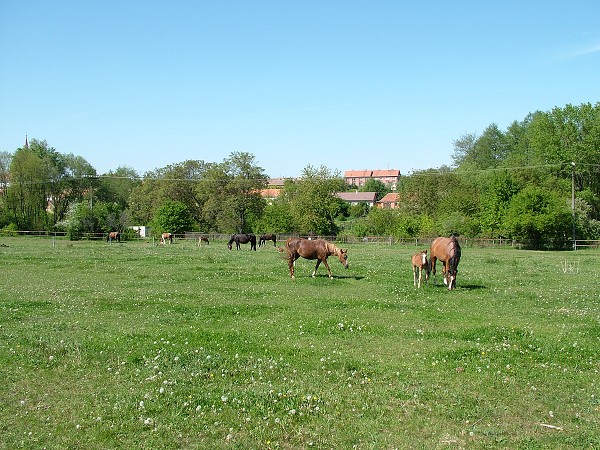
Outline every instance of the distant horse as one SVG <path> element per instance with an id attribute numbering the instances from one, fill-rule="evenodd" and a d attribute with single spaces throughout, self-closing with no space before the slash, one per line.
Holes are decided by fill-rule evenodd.
<path id="1" fill-rule="evenodd" d="M 266 241 L 271 241 L 275 244 L 273 245 L 276 246 L 276 235 L 274 234 L 261 234 L 259 240 L 259 247 L 260 247 L 264 244 L 266 244 Z"/>
<path id="2" fill-rule="evenodd" d="M 116 231 L 112 232 L 109 232 L 106 238 L 106 242 L 110 242 L 113 240 L 117 240 L 117 242 L 121 243 L 120 236 L 120 232 Z"/>
<path id="3" fill-rule="evenodd" d="M 202 235 L 198 237 L 198 241 L 197 245 L 199 246 L 203 243 L 201 242 L 206 242 L 206 244 L 209 244 L 209 240 L 207 236 L 204 236 Z"/>
<path id="4" fill-rule="evenodd" d="M 166 233 L 162 233 L 161 238 L 161 244 L 166 244 L 167 240 L 171 245 L 173 242 L 173 234 L 168 232 L 164 232 Z"/>
<path id="5" fill-rule="evenodd" d="M 425 271 L 425 281 L 428 281 L 430 272 L 428 259 L 427 258 L 427 249 L 418 253 L 412 255 L 412 262 L 413 276 L 414 286 L 420 288 L 422 283 L 423 271 Z M 418 284 L 417 281 L 417 271 L 418 273 Z"/>
<path id="6" fill-rule="evenodd" d="M 240 244 L 251 243 L 250 250 L 256 250 L 256 236 L 251 233 L 247 234 L 236 234 L 232 235 L 227 245 L 230 251 L 232 247 L 233 242 L 235 242 L 237 250 L 240 250 Z"/>
<path id="7" fill-rule="evenodd" d="M 299 238 L 289 238 L 286 242 L 286 248 L 288 256 L 288 264 L 291 278 L 294 279 L 294 264 L 297 259 L 301 257 L 305 259 L 313 260 L 317 260 L 312 276 L 314 278 L 317 270 L 321 262 L 326 266 L 330 278 L 333 278 L 329 265 L 327 261 L 328 256 L 334 255 L 337 256 L 340 262 L 346 269 L 348 268 L 347 251 L 336 247 L 334 244 L 321 239 L 311 240 Z"/>
<path id="8" fill-rule="evenodd" d="M 430 249 L 430 269 L 434 276 L 434 284 L 435 286 L 436 262 L 438 259 L 444 263 L 443 268 L 443 276 L 444 283 L 448 288 L 450 290 L 456 287 L 457 268 L 461 257 L 461 248 L 455 236 L 449 238 L 441 237 L 435 239 L 432 243 Z"/>

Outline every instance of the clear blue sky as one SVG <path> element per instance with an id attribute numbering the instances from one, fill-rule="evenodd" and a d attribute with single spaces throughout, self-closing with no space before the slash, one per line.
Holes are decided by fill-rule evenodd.
<path id="1" fill-rule="evenodd" d="M 13 152 L 24 144 L 25 136 L 45 141 L 58 151 L 82 156 L 101 174 L 125 165 L 140 173 L 191 159 L 220 162 L 234 152 L 250 152 L 269 177 L 298 176 L 308 164 L 333 170 L 395 168 L 404 173 L 452 164 L 453 141 L 466 133 L 480 133 L 493 122 L 504 130 L 512 121 L 524 119 L 529 112 L 600 101 L 600 4 L 599 0 L 549 1 L 327 1 L 254 1 L 0 0 L 0 151 Z"/>

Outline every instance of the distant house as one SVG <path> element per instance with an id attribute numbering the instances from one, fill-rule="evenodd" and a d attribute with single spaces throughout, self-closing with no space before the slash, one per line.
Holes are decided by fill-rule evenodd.
<path id="1" fill-rule="evenodd" d="M 397 193 L 388 193 L 378 202 L 377 206 L 381 208 L 396 209 L 399 205 L 399 194 Z"/>
<path id="2" fill-rule="evenodd" d="M 363 186 L 370 177 L 371 179 L 372 170 L 349 170 L 345 172 L 344 177 L 346 184 L 350 185 L 354 185 L 358 187 Z"/>
<path id="3" fill-rule="evenodd" d="M 281 191 L 281 189 L 273 188 L 270 188 L 266 189 L 262 189 L 260 190 L 260 194 L 263 199 L 267 200 L 268 203 L 272 203 L 272 201 L 276 199 L 280 195 Z"/>
<path id="4" fill-rule="evenodd" d="M 380 181 L 393 190 L 396 190 L 397 184 L 400 180 L 400 171 L 396 169 L 388 169 L 384 170 L 347 170 L 344 175 L 345 182 L 349 185 L 354 185 L 358 187 L 362 186 L 370 179 L 375 179 Z"/>
<path id="5" fill-rule="evenodd" d="M 352 205 L 356 205 L 361 203 L 365 203 L 372 207 L 375 205 L 377 192 L 338 192 L 336 196 Z"/>

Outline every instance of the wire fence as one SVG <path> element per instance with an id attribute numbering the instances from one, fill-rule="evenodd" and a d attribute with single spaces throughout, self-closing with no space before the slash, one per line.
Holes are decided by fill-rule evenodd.
<path id="1" fill-rule="evenodd" d="M 290 237 L 299 237 L 311 239 L 322 239 L 343 244 L 388 245 L 423 247 L 429 247 L 434 237 L 399 238 L 391 236 L 366 236 L 362 237 L 345 235 L 335 236 L 325 236 L 290 234 L 280 234 L 276 236 L 278 242 L 283 242 Z M 479 248 L 512 248 L 521 249 L 530 247 L 528 242 L 505 238 L 474 238 L 458 237 L 461 246 Z M 0 232 L 0 237 L 15 236 L 38 238 L 46 238 L 70 240 L 66 232 L 36 231 L 21 231 L 5 230 Z M 215 233 L 187 232 L 180 234 L 174 234 L 174 240 L 180 240 L 193 241 L 201 243 L 200 238 L 204 241 L 228 241 L 232 234 Z M 600 248 L 600 240 L 566 240 L 562 248 L 577 250 Z M 143 241 L 160 242 L 160 236 L 141 236 L 134 232 L 129 232 L 122 235 L 121 240 L 126 241 Z M 81 233 L 76 240 L 90 240 L 94 241 L 108 240 L 108 233 Z"/>

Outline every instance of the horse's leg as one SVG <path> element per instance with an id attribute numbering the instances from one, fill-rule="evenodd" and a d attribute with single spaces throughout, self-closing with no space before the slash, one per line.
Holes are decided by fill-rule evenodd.
<path id="1" fill-rule="evenodd" d="M 295 253 L 289 253 L 288 256 L 288 264 L 291 278 L 294 279 L 294 274 L 295 262 L 299 255 Z"/>
<path id="2" fill-rule="evenodd" d="M 314 279 L 316 275 L 316 272 L 321 262 L 321 261 L 318 257 L 317 260 L 312 276 Z"/>
<path id="3" fill-rule="evenodd" d="M 332 275 L 330 267 L 327 261 L 327 259 L 325 259 L 324 258 L 323 263 L 327 269 L 329 276 L 330 279 L 334 278 L 332 276 Z"/>
<path id="4" fill-rule="evenodd" d="M 417 277 L 416 273 L 417 269 L 417 266 L 413 265 L 412 267 L 413 273 L 413 286 L 415 286 L 416 288 L 417 282 Z"/>
<path id="5" fill-rule="evenodd" d="M 430 259 L 430 262 L 431 272 L 433 275 L 433 281 L 434 287 L 436 284 L 436 265 L 437 259 L 433 254 Z"/>
<path id="6" fill-rule="evenodd" d="M 448 286 L 449 289 L 451 289 L 451 287 L 447 285 L 449 284 L 448 278 L 449 268 L 449 258 L 445 258 L 448 260 L 444 262 L 443 269 L 443 278 L 444 284 Z"/>

